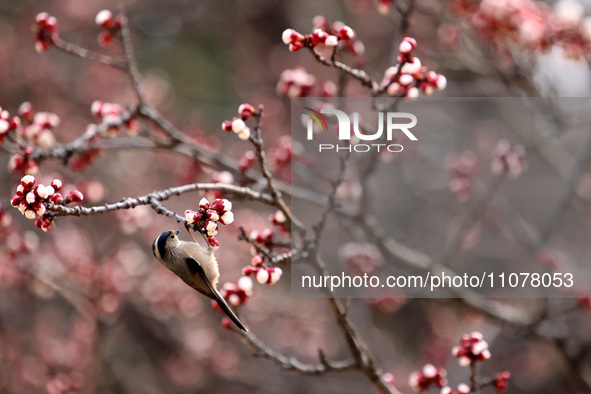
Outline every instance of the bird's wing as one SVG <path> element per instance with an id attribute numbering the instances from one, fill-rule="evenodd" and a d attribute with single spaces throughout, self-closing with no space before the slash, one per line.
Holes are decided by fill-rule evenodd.
<path id="1" fill-rule="evenodd" d="M 194 277 L 193 287 L 197 290 L 216 301 L 229 318 L 241 329 L 245 331 L 248 331 L 235 314 L 217 290 L 213 286 L 207 277 L 203 268 L 199 262 L 193 258 L 187 257 L 185 260 L 186 265 Z"/>

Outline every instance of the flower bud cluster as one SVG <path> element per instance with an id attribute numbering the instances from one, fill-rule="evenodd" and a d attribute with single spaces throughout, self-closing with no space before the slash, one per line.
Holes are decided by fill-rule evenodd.
<path id="1" fill-rule="evenodd" d="M 46 50 L 52 45 L 53 41 L 53 36 L 57 34 L 58 21 L 55 17 L 51 16 L 46 12 L 42 12 L 37 15 L 35 19 L 36 26 L 35 39 L 35 48 L 38 53 L 44 52 Z"/>
<path id="2" fill-rule="evenodd" d="M 491 358 L 491 354 L 488 348 L 488 343 L 483 339 L 483 335 L 479 332 L 471 332 L 473 333 L 463 335 L 460 341 L 460 345 L 452 347 L 452 355 L 459 359 L 460 366 L 466 367 L 476 362 L 489 360 Z"/>
<path id="3" fill-rule="evenodd" d="M 242 140 L 248 140 L 250 136 L 250 128 L 246 126 L 245 121 L 250 118 L 251 115 L 255 114 L 255 110 L 253 106 L 247 103 L 244 103 L 239 106 L 238 111 L 238 117 L 234 117 L 231 121 L 227 120 L 222 122 L 222 130 L 228 132 L 232 131 Z"/>
<path id="4" fill-rule="evenodd" d="M 277 210 L 276 212 L 270 215 L 269 220 L 272 224 L 278 227 L 281 231 L 286 232 L 290 232 L 290 227 L 288 227 L 288 223 L 287 218 L 282 210 Z"/>
<path id="5" fill-rule="evenodd" d="M 528 0 L 509 0 L 503 1 L 485 0 L 475 4 L 468 0 L 453 0 L 452 5 L 453 10 L 469 23 L 472 28 L 480 33 L 483 38 L 493 44 L 498 53 L 506 54 L 513 50 L 541 51 L 545 52 L 555 45 L 562 47 L 564 56 L 569 59 L 579 59 L 587 55 L 589 46 L 591 42 L 591 17 L 585 17 L 585 10 L 581 3 L 575 0 L 561 0 L 554 3 L 554 11 L 545 2 Z"/>
<path id="6" fill-rule="evenodd" d="M 260 284 L 265 284 L 272 285 L 278 282 L 281 277 L 283 272 L 281 268 L 277 267 L 263 267 L 264 262 L 263 258 L 258 254 L 253 257 L 251 261 L 251 265 L 245 266 L 242 271 L 243 275 L 248 276 L 252 275 Z"/>
<path id="7" fill-rule="evenodd" d="M 365 51 L 365 47 L 361 41 L 357 39 L 353 29 L 340 21 L 336 21 L 331 24 L 326 17 L 319 15 L 313 19 L 314 28 L 312 33 L 304 35 L 291 28 L 285 30 L 282 34 L 282 41 L 289 46 L 289 50 L 293 52 L 297 51 L 305 47 L 315 47 L 321 45 L 333 48 L 341 44 L 341 49 L 358 56 L 357 63 L 363 63 L 364 59 L 362 57 Z"/>
<path id="8" fill-rule="evenodd" d="M 210 203 L 206 198 L 202 198 L 199 203 L 199 208 L 197 211 L 189 210 L 185 210 L 185 218 L 187 223 L 198 229 L 207 236 L 207 240 L 210 246 L 216 248 L 220 245 L 215 236 L 218 231 L 219 223 L 224 225 L 231 224 L 234 220 L 234 216 L 232 211 L 232 203 L 226 199 L 217 199 Z"/>
<path id="9" fill-rule="evenodd" d="M 107 47 L 111 45 L 115 37 L 120 30 L 122 25 L 125 21 L 125 17 L 122 15 L 117 15 L 115 18 L 111 12 L 111 11 L 105 9 L 101 11 L 96 15 L 95 19 L 95 23 L 105 31 L 101 32 L 97 38 L 98 43 L 103 47 Z"/>
<path id="10" fill-rule="evenodd" d="M 498 175 L 505 174 L 512 178 L 517 178 L 527 169 L 526 152 L 522 145 L 512 145 L 507 139 L 501 139 L 494 148 L 493 153 L 493 157 L 491 163 L 491 171 Z"/>
<path id="11" fill-rule="evenodd" d="M 12 222 L 12 218 L 8 212 L 6 210 L 2 208 L 1 203 L 0 205 L 0 228 L 4 228 L 9 226 Z"/>
<path id="12" fill-rule="evenodd" d="M 269 163 L 272 171 L 279 173 L 283 171 L 280 175 L 284 175 L 286 177 L 291 174 L 291 167 L 292 159 L 296 159 L 304 154 L 304 148 L 300 142 L 294 141 L 288 136 L 282 136 L 279 140 L 278 145 L 269 149 L 268 154 Z"/>
<path id="13" fill-rule="evenodd" d="M 447 386 L 441 389 L 440 393 L 443 394 L 469 394 L 471 391 L 469 386 L 465 383 L 460 383 L 457 387 L 457 391 L 454 391 L 451 387 Z"/>
<path id="14" fill-rule="evenodd" d="M 340 258 L 344 261 L 347 267 L 348 271 L 354 274 L 370 274 L 374 272 L 382 266 L 384 261 L 382 254 L 376 246 L 372 244 L 366 243 L 349 242 L 345 244 L 340 248 L 339 253 Z"/>
<path id="15" fill-rule="evenodd" d="M 239 278 L 236 284 L 230 283 L 224 283 L 220 292 L 223 298 L 233 307 L 238 307 L 245 304 L 249 299 L 252 295 L 253 285 L 251 278 L 244 276 Z"/>
<path id="16" fill-rule="evenodd" d="M 377 9 L 379 13 L 383 15 L 387 15 L 391 12 L 393 5 L 393 0 L 377 0 Z"/>
<path id="17" fill-rule="evenodd" d="M 439 388 L 442 388 L 447 385 L 447 373 L 445 369 L 440 367 L 438 368 L 431 364 L 427 364 L 419 371 L 415 371 L 410 374 L 408 384 L 416 392 L 427 391 L 433 385 Z"/>
<path id="18" fill-rule="evenodd" d="M 11 117 L 8 111 L 4 110 L 0 107 L 0 146 L 2 145 L 5 138 L 11 131 L 18 129 L 21 123 L 19 117 L 15 116 Z"/>
<path id="19" fill-rule="evenodd" d="M 466 151 L 458 155 L 452 155 L 446 160 L 446 164 L 451 173 L 451 179 L 448 185 L 450 190 L 455 195 L 458 202 L 463 203 L 469 200 L 471 193 L 471 180 L 477 175 L 479 171 L 478 163 L 476 155 L 471 151 Z"/>
<path id="20" fill-rule="evenodd" d="M 19 210 L 27 219 L 35 219 L 35 225 L 44 231 L 48 231 L 55 216 L 55 214 L 47 210 L 49 204 L 58 204 L 65 205 L 71 203 L 82 202 L 84 197 L 80 191 L 76 190 L 71 191 L 65 199 L 61 193 L 62 183 L 59 179 L 54 179 L 48 187 L 41 184 L 35 185 L 36 181 L 35 176 L 27 175 L 22 178 L 15 195 L 11 199 L 11 205 Z"/>
<path id="21" fill-rule="evenodd" d="M 218 172 L 214 172 L 211 176 L 212 182 L 220 184 L 224 184 L 229 185 L 234 183 L 234 176 L 228 171 L 222 171 Z M 220 199 L 224 197 L 224 190 L 209 190 L 206 194 L 206 198 L 213 200 Z"/>
<path id="22" fill-rule="evenodd" d="M 306 97 L 311 95 L 317 81 L 315 76 L 307 72 L 305 68 L 301 67 L 297 67 L 292 69 L 287 69 L 282 72 L 276 88 L 277 93 L 282 96 L 291 97 Z"/>
<path id="23" fill-rule="evenodd" d="M 127 113 L 121 105 L 113 103 L 109 103 L 96 100 L 91 104 L 91 112 L 93 116 L 101 119 L 100 126 L 106 127 L 102 131 L 101 135 L 107 137 L 118 137 L 122 129 L 130 136 L 134 136 L 138 135 L 140 128 L 139 122 L 135 119 L 131 118 L 123 121 L 122 117 Z"/>
<path id="24" fill-rule="evenodd" d="M 46 112 L 35 112 L 32 104 L 28 102 L 25 102 L 20 105 L 18 112 L 23 125 L 19 130 L 19 135 L 28 140 L 31 145 L 35 146 L 39 146 L 45 149 L 51 148 L 55 144 L 55 139 L 53 130 L 60 124 L 60 117 L 54 113 Z"/>
<path id="25" fill-rule="evenodd" d="M 256 157 L 256 155 L 254 151 L 250 150 L 246 152 L 245 153 L 238 163 L 240 171 L 242 172 L 246 172 L 247 170 L 251 168 L 255 161 Z"/>
<path id="26" fill-rule="evenodd" d="M 497 373 L 494 380 L 493 387 L 499 392 L 504 392 L 508 389 L 509 381 L 511 374 L 507 371 L 502 371 L 504 372 Z"/>
<path id="27" fill-rule="evenodd" d="M 406 97 L 418 97 L 421 93 L 427 96 L 432 95 L 435 90 L 443 90 L 447 85 L 447 81 L 446 77 L 433 71 L 429 71 L 427 67 L 422 66 L 420 59 L 412 56 L 413 50 L 417 47 L 417 43 L 415 39 L 410 37 L 405 37 L 400 44 L 398 50 L 399 53 L 397 59 L 399 64 L 386 69 L 384 76 L 381 82 L 381 86 L 389 96 Z"/>

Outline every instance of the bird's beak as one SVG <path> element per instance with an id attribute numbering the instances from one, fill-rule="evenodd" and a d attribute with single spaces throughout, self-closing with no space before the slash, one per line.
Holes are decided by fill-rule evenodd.
<path id="1" fill-rule="evenodd" d="M 175 229 L 175 235 L 177 235 L 178 236 L 180 232 L 181 231 L 177 229 L 176 231 Z"/>

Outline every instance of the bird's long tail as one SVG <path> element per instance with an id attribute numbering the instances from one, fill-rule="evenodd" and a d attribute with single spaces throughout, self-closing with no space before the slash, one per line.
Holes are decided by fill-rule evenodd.
<path id="1" fill-rule="evenodd" d="M 229 318 L 235 323 L 237 327 L 246 332 L 248 332 L 248 329 L 244 326 L 236 315 L 220 294 L 216 291 L 216 295 L 215 299 L 218 304 Z"/>

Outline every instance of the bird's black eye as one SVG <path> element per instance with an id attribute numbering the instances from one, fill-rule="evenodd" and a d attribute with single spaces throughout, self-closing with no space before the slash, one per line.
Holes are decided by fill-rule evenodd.
<path id="1" fill-rule="evenodd" d="M 175 238 L 175 235 L 171 235 L 171 238 Z"/>

